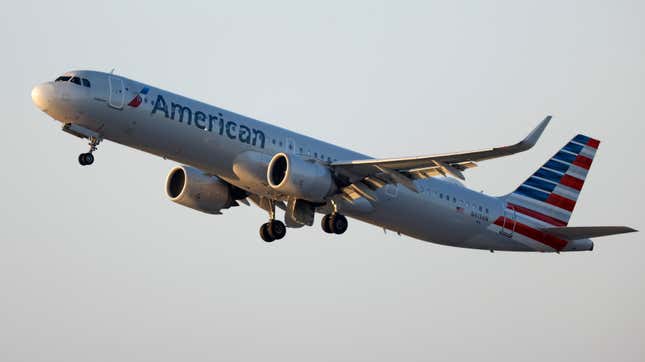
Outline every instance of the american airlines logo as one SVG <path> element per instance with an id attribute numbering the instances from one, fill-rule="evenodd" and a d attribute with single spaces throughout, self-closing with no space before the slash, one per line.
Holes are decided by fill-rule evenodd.
<path id="1" fill-rule="evenodd" d="M 148 87 L 144 87 L 128 104 L 128 106 L 135 108 L 139 107 L 143 100 L 143 97 L 149 92 L 149 88 Z"/>
<path id="2" fill-rule="evenodd" d="M 216 132 L 221 136 L 225 136 L 233 140 L 237 140 L 242 143 L 250 144 L 261 148 L 265 148 L 265 134 L 260 130 L 246 126 L 246 125 L 225 119 L 221 112 L 216 115 L 210 114 L 200 111 L 194 111 L 189 107 L 171 101 L 169 108 L 166 101 L 160 93 L 155 101 L 151 114 L 159 112 L 163 113 L 164 117 L 170 119 L 189 125 L 194 124 L 195 127 L 210 132 Z M 135 102 L 141 95 L 137 95 L 130 103 L 136 102 L 133 107 L 137 107 L 142 101 Z M 143 88 L 145 89 L 147 94 L 147 88 Z"/>

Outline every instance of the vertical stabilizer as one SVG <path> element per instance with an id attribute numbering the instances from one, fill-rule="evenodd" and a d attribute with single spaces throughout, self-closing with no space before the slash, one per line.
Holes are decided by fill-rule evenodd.
<path id="1" fill-rule="evenodd" d="M 595 139 L 580 134 L 575 137 L 512 193 L 505 197 L 509 207 L 514 210 L 527 224 L 542 227 L 562 227 L 567 225 L 575 206 L 600 142 Z"/>

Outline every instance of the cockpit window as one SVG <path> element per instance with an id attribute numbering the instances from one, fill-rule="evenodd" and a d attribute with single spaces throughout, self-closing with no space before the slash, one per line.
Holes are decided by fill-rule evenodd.
<path id="1" fill-rule="evenodd" d="M 80 86 L 82 85 L 83 86 L 89 88 L 91 87 L 90 81 L 87 79 L 74 76 L 61 76 L 57 78 L 56 77 L 55 82 L 71 82 Z"/>

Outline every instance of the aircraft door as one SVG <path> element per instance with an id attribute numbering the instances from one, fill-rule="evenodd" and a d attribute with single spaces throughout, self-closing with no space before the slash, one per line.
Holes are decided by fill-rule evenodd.
<path id="1" fill-rule="evenodd" d="M 108 105 L 113 108 L 119 109 L 123 108 L 125 96 L 123 80 L 117 77 L 109 76 L 108 79 L 108 90 L 109 94 Z"/>
<path id="2" fill-rule="evenodd" d="M 503 213 L 504 219 L 502 227 L 500 233 L 505 236 L 512 237 L 515 229 L 516 221 L 516 213 L 515 209 L 505 208 Z"/>

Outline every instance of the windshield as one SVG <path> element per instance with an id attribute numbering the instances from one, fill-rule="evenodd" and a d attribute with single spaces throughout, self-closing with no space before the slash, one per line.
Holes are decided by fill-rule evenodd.
<path id="1" fill-rule="evenodd" d="M 89 88 L 91 87 L 90 81 L 89 80 L 85 78 L 81 78 L 74 76 L 61 76 L 57 78 L 56 77 L 55 82 L 70 82 L 77 85 L 82 86 Z"/>

